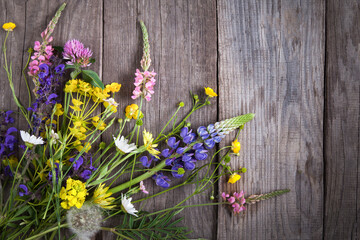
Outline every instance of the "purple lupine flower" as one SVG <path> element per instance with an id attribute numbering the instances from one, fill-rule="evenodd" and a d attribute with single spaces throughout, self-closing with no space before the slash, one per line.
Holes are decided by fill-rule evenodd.
<path id="1" fill-rule="evenodd" d="M 75 162 L 72 166 L 75 171 L 78 171 L 81 165 L 82 165 L 84 161 L 83 157 L 80 156 Z M 71 158 L 70 157 L 69 162 L 72 162 L 70 163 L 74 162 L 75 158 Z"/>
<path id="2" fill-rule="evenodd" d="M 180 178 L 184 176 L 184 174 L 179 174 L 178 171 L 179 168 L 185 168 L 180 164 L 176 164 L 171 168 L 172 172 L 172 175 L 176 178 Z"/>
<path id="3" fill-rule="evenodd" d="M 152 160 L 150 157 L 150 159 L 146 156 L 142 156 L 140 159 L 140 161 L 144 167 L 149 168 L 151 164 Z"/>
<path id="4" fill-rule="evenodd" d="M 167 188 L 171 185 L 167 182 L 171 181 L 168 177 L 164 176 L 162 172 L 159 172 L 152 176 L 152 177 L 155 181 L 155 183 L 159 186 L 165 188 Z"/>
<path id="5" fill-rule="evenodd" d="M 28 190 L 27 186 L 23 184 L 20 184 L 19 187 L 19 193 L 18 193 L 20 197 L 23 197 L 25 195 L 29 195 L 30 193 Z"/>
<path id="6" fill-rule="evenodd" d="M 64 46 L 63 58 L 67 60 L 66 64 L 70 65 L 79 64 L 82 68 L 87 67 L 91 65 L 91 57 L 93 53 L 92 52 L 89 48 L 85 48 L 83 44 L 79 41 L 75 39 L 66 42 Z"/>

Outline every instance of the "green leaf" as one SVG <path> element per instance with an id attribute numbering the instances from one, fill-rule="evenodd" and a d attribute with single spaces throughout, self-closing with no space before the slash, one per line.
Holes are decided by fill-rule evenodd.
<path id="1" fill-rule="evenodd" d="M 64 50 L 62 46 L 53 46 L 53 50 L 54 48 L 60 55 Z"/>
<path id="2" fill-rule="evenodd" d="M 104 89 L 104 85 L 101 80 L 97 73 L 91 70 L 82 70 L 82 73 L 83 79 L 91 84 L 95 87 L 100 87 L 98 88 Z"/>
<path id="3" fill-rule="evenodd" d="M 75 69 L 78 68 L 74 65 L 70 65 L 66 64 L 65 67 L 65 69 Z"/>
<path id="4" fill-rule="evenodd" d="M 70 73 L 70 75 L 72 79 L 76 79 L 76 78 L 81 72 L 81 70 L 76 68 L 73 72 Z"/>

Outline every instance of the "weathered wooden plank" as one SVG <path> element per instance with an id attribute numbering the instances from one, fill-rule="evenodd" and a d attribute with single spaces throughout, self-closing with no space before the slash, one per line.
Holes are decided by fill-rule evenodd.
<path id="1" fill-rule="evenodd" d="M 359 202 L 360 184 L 359 152 L 360 142 L 360 129 L 359 131 L 360 115 L 359 107 L 360 99 L 360 80 L 359 82 L 360 68 L 359 50 L 360 44 L 360 1 L 350 1 L 328 1 L 327 6 L 327 16 L 326 83 L 325 128 L 325 164 L 326 168 L 325 177 L 325 216 L 324 221 L 325 225 L 324 232 L 325 239 L 358 239 L 360 236 L 360 225 L 359 220 L 360 206 Z"/>
<path id="2" fill-rule="evenodd" d="M 19 97 L 21 75 L 22 67 L 22 60 L 24 39 L 25 29 L 25 3 L 22 1 L 0 1 L 0 19 L 1 25 L 6 22 L 13 22 L 17 25 L 13 32 L 9 36 L 7 40 L 7 56 L 8 64 L 12 63 L 13 80 L 16 92 Z M 14 112 L 19 111 L 14 101 L 5 71 L 3 67 L 5 63 L 1 52 L 0 65 L 1 66 L 0 73 L 0 79 L 1 83 L 0 94 L 0 110 L 13 110 Z M 3 44 L 6 32 L 1 29 L 0 38 L 1 36 L 1 44 Z M 19 120 L 22 121 L 22 118 L 17 117 L 15 113 L 13 116 L 17 121 L 16 125 L 19 126 Z"/>
<path id="3" fill-rule="evenodd" d="M 174 112 L 179 102 L 184 100 L 186 107 L 180 115 L 184 116 L 186 109 L 190 108 L 191 100 L 189 96 L 189 90 L 196 92 L 203 92 L 202 87 L 206 85 L 216 88 L 216 10 L 215 1 L 169 1 L 165 2 L 153 1 L 142 1 L 105 1 L 104 10 L 104 81 L 119 81 L 122 85 L 120 102 L 122 107 L 132 103 L 140 103 L 130 99 L 133 88 L 134 71 L 140 67 L 139 63 L 142 53 L 142 43 L 140 26 L 138 21 L 143 20 L 148 28 L 151 49 L 152 63 L 150 70 L 154 69 L 158 73 L 155 93 L 150 103 L 145 103 L 144 108 L 145 120 L 144 127 L 154 133 L 159 133 L 162 127 Z M 203 237 L 210 238 L 214 235 L 216 212 L 210 208 L 205 209 L 190 209 L 183 213 L 186 225 L 195 230 L 193 237 Z M 145 209 L 150 210 L 160 209 L 173 206 L 193 191 L 188 188 L 183 188 L 150 200 L 146 204 Z M 207 124 L 216 120 L 216 107 L 202 110 L 192 121 L 195 128 L 202 122 Z M 145 184 L 152 194 L 161 190 L 152 180 L 146 180 Z M 188 204 L 194 204 L 207 198 L 201 197 L 193 200 Z M 104 233 L 103 238 L 110 239 L 110 235 Z M 124 117 L 120 111 L 118 117 Z M 199 217 L 205 221 L 198 221 Z M 128 133 L 130 128 L 126 128 Z"/>
<path id="4" fill-rule="evenodd" d="M 250 206 L 244 216 L 232 216 L 227 209 L 219 207 L 218 239 L 321 239 L 323 235 L 323 113 L 324 41 L 324 19 L 325 9 L 323 1 L 248 1 L 218 0 L 219 71 L 219 118 L 222 119 L 249 112 L 257 113 L 254 121 L 246 125 L 239 138 L 243 148 L 238 158 L 232 158 L 232 168 L 247 167 L 248 171 L 238 184 L 229 185 L 224 178 L 220 186 L 220 191 L 231 192 L 244 189 L 247 194 L 256 194 L 290 187 L 291 193 L 276 199 Z"/>

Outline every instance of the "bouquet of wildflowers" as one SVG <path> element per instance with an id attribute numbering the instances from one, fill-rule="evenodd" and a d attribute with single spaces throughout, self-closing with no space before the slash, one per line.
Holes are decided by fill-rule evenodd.
<path id="1" fill-rule="evenodd" d="M 4 23 L 3 28 L 6 32 L 3 48 L 4 67 L 15 102 L 28 125 L 27 129 L 17 129 L 13 126 L 15 113 L 10 110 L 0 110 L 0 239 L 51 239 L 64 237 L 64 229 L 71 229 L 69 238 L 89 239 L 100 231 L 109 231 L 123 239 L 184 239 L 189 231 L 184 227 L 179 227 L 181 219 L 174 217 L 185 208 L 212 205 L 226 205 L 236 214 L 244 211 L 247 205 L 279 195 L 289 191 L 285 190 L 245 197 L 244 191 L 219 194 L 222 201 L 214 202 L 213 192 L 208 203 L 196 205 L 185 205 L 188 199 L 209 189 L 222 177 L 228 178 L 228 183 L 234 184 L 247 169 L 232 170 L 228 164 L 233 154 L 239 154 L 240 144 L 237 139 L 245 124 L 254 118 L 254 114 L 247 114 L 193 129 L 187 120 L 194 112 L 210 104 L 210 100 L 218 95 L 209 87 L 205 88 L 206 99 L 200 99 L 197 94 L 192 95 L 193 105 L 185 119 L 177 121 L 177 114 L 184 107 L 184 103 L 180 102 L 175 112 L 157 136 L 153 136 L 150 129 L 144 129 L 142 125 L 146 113 L 141 112 L 143 104 L 150 103 L 156 82 L 156 73 L 149 70 L 151 63 L 148 36 L 144 23 L 140 22 L 143 35 L 143 57 L 140 63 L 141 69 L 136 69 L 133 94 L 134 104 L 122 107 L 117 100 L 121 85 L 115 82 L 104 86 L 97 73 L 86 68 L 95 62 L 91 50 L 78 40 L 68 40 L 63 47 L 52 46 L 52 34 L 65 6 L 63 3 L 41 36 L 41 41 L 36 41 L 33 48 L 29 52 L 27 74 L 33 83 L 33 91 L 28 83 L 29 106 L 25 107 L 17 98 L 12 77 L 12 67 L 6 56 L 6 40 L 16 26 L 14 23 Z M 184 185 L 195 185 L 194 192 L 173 207 L 154 212 L 141 211 L 138 206 L 142 202 Z M 237 138 L 229 145 L 218 149 L 216 144 L 221 142 L 228 133 L 238 130 Z M 113 125 L 116 129 L 111 142 L 99 142 L 100 136 Z M 146 188 L 147 181 L 154 181 L 159 189 L 158 193 L 150 195 Z M 113 226 L 105 221 L 112 218 L 122 218 L 122 223 Z M 127 124 L 133 127 L 131 133 L 125 134 L 124 129 Z M 171 184 L 171 179 L 182 179 L 179 184 Z M 120 178 L 126 180 L 119 184 L 114 183 Z M 141 196 L 135 201 L 131 201 L 134 195 Z M 122 118 L 115 118 L 119 111 Z"/>

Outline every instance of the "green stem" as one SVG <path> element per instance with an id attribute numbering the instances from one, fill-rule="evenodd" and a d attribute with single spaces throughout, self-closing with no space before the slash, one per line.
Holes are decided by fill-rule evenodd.
<path id="1" fill-rule="evenodd" d="M 58 229 L 59 228 L 67 227 L 69 225 L 67 224 L 62 224 L 62 225 L 51 228 L 45 231 L 31 237 L 26 239 L 27 240 L 37 239 L 42 236 L 46 234 L 54 231 Z"/>
<path id="2" fill-rule="evenodd" d="M 109 192 L 114 193 L 120 192 L 121 191 L 148 178 L 155 174 L 155 173 L 159 171 L 166 166 L 166 161 L 164 160 L 161 162 L 156 166 L 147 172 L 135 178 L 130 181 L 110 189 Z"/>

